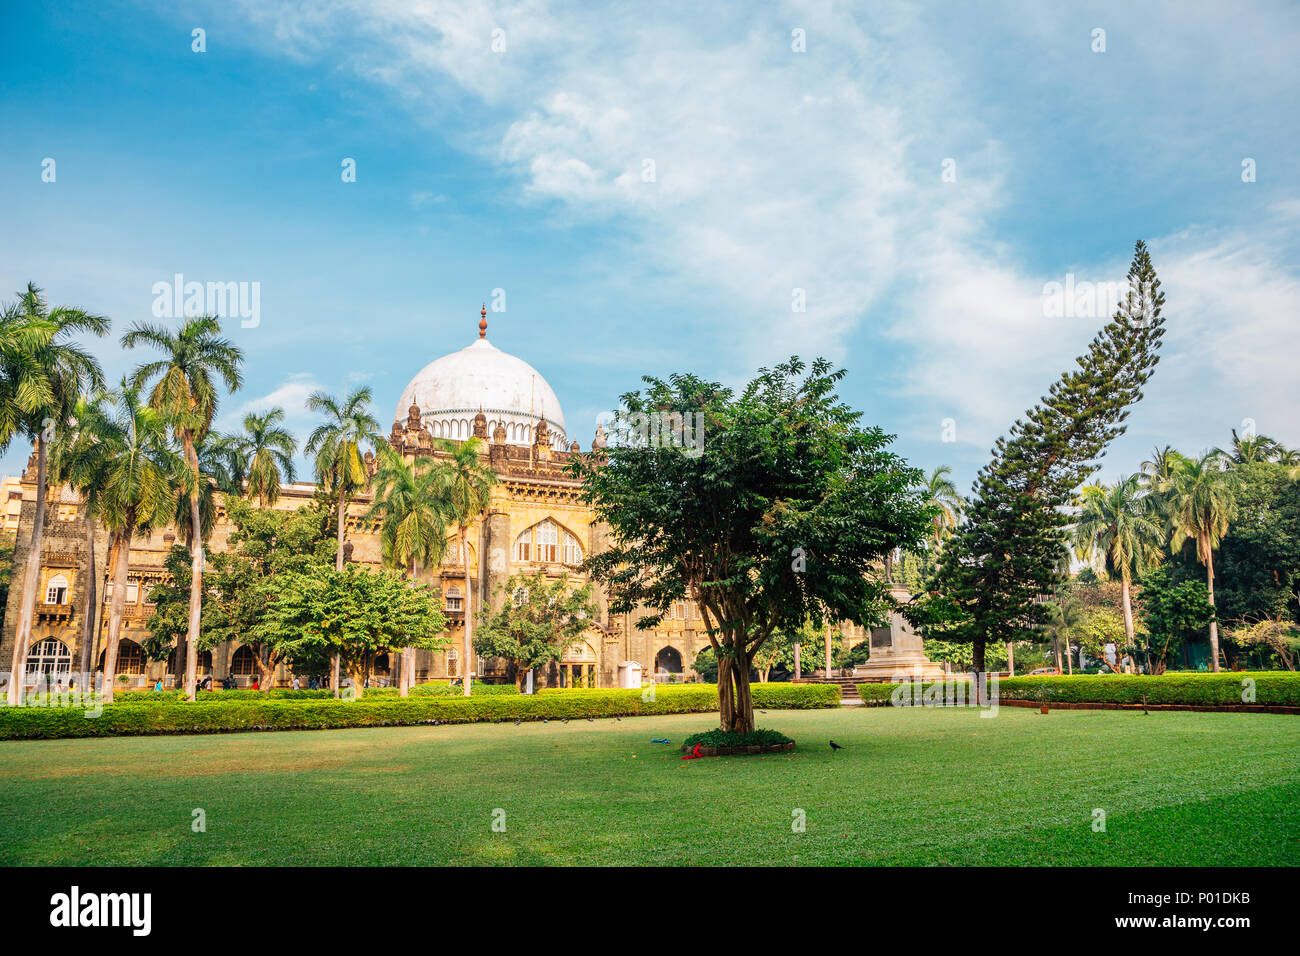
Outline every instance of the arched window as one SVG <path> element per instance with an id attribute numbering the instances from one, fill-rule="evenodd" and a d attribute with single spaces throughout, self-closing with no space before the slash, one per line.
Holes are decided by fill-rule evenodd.
<path id="1" fill-rule="evenodd" d="M 145 667 L 145 660 L 143 650 L 140 645 L 130 639 L 122 639 L 119 644 L 116 672 L 119 675 L 129 675 L 133 676 L 143 674 Z"/>
<path id="2" fill-rule="evenodd" d="M 45 604 L 63 604 L 67 603 L 69 581 L 63 574 L 57 574 L 50 578 L 47 587 Z"/>
<path id="3" fill-rule="evenodd" d="M 448 589 L 445 596 L 446 604 L 445 606 L 447 611 L 459 612 L 463 610 L 463 598 L 459 588 L 454 585 Z"/>
<path id="4" fill-rule="evenodd" d="M 45 678 L 50 681 L 66 680 L 71 670 L 71 654 L 69 648 L 63 642 L 53 638 L 45 638 L 32 646 L 26 661 L 26 674 L 30 677 Z"/>
<path id="5" fill-rule="evenodd" d="M 547 519 L 522 532 L 516 539 L 515 548 L 515 560 L 521 562 L 550 563 L 562 562 L 571 565 L 581 564 L 583 557 L 582 549 L 576 537 L 550 519 Z"/>
<path id="6" fill-rule="evenodd" d="M 462 566 L 463 561 L 461 540 L 458 536 L 451 539 L 443 553 L 441 564 L 445 566 Z M 475 563 L 475 550 L 471 544 L 467 549 L 469 562 L 472 567 Z"/>
<path id="7" fill-rule="evenodd" d="M 197 657 L 196 674 L 205 675 L 212 671 L 212 654 L 210 650 L 198 651 Z M 167 675 L 176 675 L 176 661 L 177 653 L 174 648 L 169 655 L 166 670 Z M 182 674 L 184 669 L 182 666 Z"/>
<path id="8" fill-rule="evenodd" d="M 655 673 L 681 674 L 683 672 L 681 655 L 673 646 L 665 646 L 655 655 Z"/>
<path id="9" fill-rule="evenodd" d="M 256 668 L 256 658 L 250 646 L 246 644 L 240 646 L 235 652 L 231 660 L 231 674 L 235 676 L 251 676 Z"/>

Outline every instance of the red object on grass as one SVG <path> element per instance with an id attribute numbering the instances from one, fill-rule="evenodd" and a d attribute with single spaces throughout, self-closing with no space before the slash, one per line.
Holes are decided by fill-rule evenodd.
<path id="1" fill-rule="evenodd" d="M 701 745 L 697 743 L 694 747 L 691 753 L 682 757 L 682 760 L 688 760 L 700 757 Z"/>

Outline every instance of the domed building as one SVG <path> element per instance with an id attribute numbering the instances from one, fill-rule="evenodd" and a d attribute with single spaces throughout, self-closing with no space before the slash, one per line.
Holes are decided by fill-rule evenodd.
<path id="1" fill-rule="evenodd" d="M 475 614 L 487 603 L 499 606 L 504 585 L 512 574 L 540 572 L 582 580 L 576 569 L 586 556 L 605 548 L 605 531 L 580 501 L 580 486 L 564 472 L 570 456 L 579 452 L 578 442 L 571 441 L 560 401 L 545 377 L 533 366 L 488 341 L 486 308 L 479 312 L 478 335 L 468 346 L 432 361 L 414 375 L 399 396 L 388 444 L 406 456 L 444 455 L 433 440 L 481 438 L 483 462 L 499 476 L 486 511 L 470 530 L 463 550 L 454 530 L 441 566 L 422 570 L 422 580 L 442 592 L 453 643 L 444 653 L 416 652 L 416 681 L 462 678 L 467 670 L 488 680 L 505 681 L 512 677 L 505 661 L 464 659 L 464 623 L 467 607 Z M 622 662 L 638 662 L 643 674 L 689 676 L 696 653 L 708 645 L 699 610 L 682 602 L 654 632 L 635 629 L 632 615 L 610 615 L 602 588 L 593 593 L 599 613 L 586 634 L 534 681 L 540 686 L 618 686 Z M 62 488 L 58 503 L 48 511 L 28 669 L 31 681 L 43 673 L 52 679 L 78 669 L 84 626 L 84 583 L 89 565 L 85 510 L 75 492 Z M 171 545 L 184 538 L 169 526 L 135 538 L 131 547 L 119 671 L 128 687 L 177 682 L 175 660 L 151 661 L 146 654 L 150 588 L 168 577 L 163 562 Z M 344 552 L 347 561 L 380 567 L 382 550 L 374 528 L 363 518 L 372 501 L 363 493 L 349 504 Z M 233 678 L 242 687 L 258 673 L 252 647 L 233 640 L 200 655 L 200 677 Z M 98 527 L 94 547 L 97 605 L 91 627 L 92 661 L 99 661 L 107 639 L 108 536 Z M 20 480 L 22 497 L 13 578 L 21 581 L 34 515 L 36 478 L 34 460 Z M 317 490 L 314 484 L 303 482 L 283 485 L 277 509 L 296 509 L 309 503 Z M 22 588 L 11 589 L 0 655 L 11 654 Z M 207 547 L 211 553 L 225 550 L 231 526 L 221 506 Z M 382 684 L 396 681 L 398 661 L 379 656 L 371 678 Z M 283 666 L 276 674 L 285 685 L 293 677 Z M 377 462 L 373 452 L 366 459 L 372 472 Z"/>
<path id="2" fill-rule="evenodd" d="M 411 380 L 401 394 L 394 420 L 403 419 L 412 405 L 421 409 L 421 420 L 429 426 L 432 437 L 463 440 L 471 436 L 474 417 L 481 412 L 486 416 L 489 435 L 500 425 L 505 428 L 507 442 L 528 445 L 539 421 L 546 421 L 553 443 L 563 445 L 566 432 L 564 418 L 559 401 L 548 382 L 528 363 L 493 346 L 487 338 L 486 307 L 481 312 L 479 336 L 471 345 L 431 362 Z"/>

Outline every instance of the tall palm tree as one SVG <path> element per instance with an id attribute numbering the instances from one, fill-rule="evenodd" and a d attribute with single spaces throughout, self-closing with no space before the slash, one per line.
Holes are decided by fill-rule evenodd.
<path id="1" fill-rule="evenodd" d="M 1132 577 L 1150 563 L 1159 561 L 1166 531 L 1146 499 L 1139 476 L 1120 477 L 1115 485 L 1090 484 L 1082 489 L 1079 500 L 1080 513 L 1074 529 L 1074 539 L 1080 554 L 1093 558 L 1107 571 L 1118 574 L 1120 578 L 1127 650 L 1131 652 L 1135 643 L 1131 596 Z M 1123 650 L 1117 653 L 1117 663 L 1122 667 Z"/>
<path id="2" fill-rule="evenodd" d="M 293 456 L 297 449 L 296 439 L 283 425 L 285 411 L 277 406 L 260 415 L 253 413 L 246 415 L 243 424 L 244 434 L 237 437 L 242 458 L 247 462 L 247 483 L 246 494 L 257 499 L 259 507 L 273 507 L 279 499 L 282 482 L 294 480 Z"/>
<path id="3" fill-rule="evenodd" d="M 143 403 L 138 389 L 126 382 L 112 395 L 113 409 L 86 420 L 87 440 L 98 444 L 101 470 L 92 504 L 96 516 L 114 535 L 112 554 L 112 592 L 107 643 L 104 660 L 104 702 L 113 701 L 117 659 L 126 594 L 130 546 L 135 535 L 169 523 L 173 516 L 177 486 L 187 491 L 193 477 L 182 456 L 177 453 L 168 441 L 169 416 Z"/>
<path id="4" fill-rule="evenodd" d="M 199 543 L 206 546 L 215 525 L 218 507 L 217 494 L 239 495 L 242 490 L 242 464 L 234 437 L 211 431 L 198 440 L 195 451 L 198 462 Z M 195 540 L 193 523 L 191 519 L 191 502 L 188 495 L 179 495 L 177 499 L 172 523 L 181 533 L 181 540 L 187 548 L 193 550 Z"/>
<path id="5" fill-rule="evenodd" d="M 0 315 L 0 451 L 7 448 L 14 435 L 21 433 L 33 440 L 37 472 L 36 509 L 22 585 L 20 613 L 16 629 L 7 698 L 10 706 L 21 703 L 26 661 L 34 619 L 48 495 L 49 444 L 68 421 L 79 400 L 89 391 L 103 386 L 102 372 L 96 359 L 72 339 L 79 334 L 105 335 L 109 329 L 109 320 L 74 307 L 49 307 L 40 289 L 31 283 Z"/>
<path id="6" fill-rule="evenodd" d="M 1233 472 L 1223 468 L 1218 456 L 1212 452 L 1199 459 L 1185 459 L 1176 469 L 1169 483 L 1168 498 L 1172 532 L 1171 547 L 1177 552 L 1189 540 L 1195 542 L 1197 559 L 1206 566 L 1208 599 L 1213 608 L 1215 602 L 1213 554 L 1235 517 L 1238 480 Z M 1209 624 L 1211 671 L 1219 671 L 1219 644 L 1217 620 L 1212 618 Z"/>
<path id="7" fill-rule="evenodd" d="M 1071 645 L 1071 639 L 1086 620 L 1086 609 L 1078 601 L 1056 601 L 1048 602 L 1048 620 L 1043 629 L 1052 638 L 1057 667 L 1060 671 L 1063 657 L 1068 671 L 1072 676 L 1073 651 Z M 1065 650 L 1062 654 L 1062 644 Z"/>
<path id="8" fill-rule="evenodd" d="M 187 486 L 189 498 L 189 538 L 192 564 L 189 618 L 184 648 L 177 647 L 177 660 L 185 662 L 184 688 L 187 699 L 194 700 L 197 668 L 197 647 L 201 622 L 203 549 L 200 466 L 197 449 L 208 433 L 219 403 L 217 379 L 231 392 L 243 385 L 240 367 L 244 356 L 239 348 L 220 335 L 220 322 L 214 315 L 189 317 L 175 333 L 159 325 L 136 323 L 121 339 L 124 349 L 147 344 L 163 352 L 163 357 L 140 365 L 130 382 L 137 389 L 156 379 L 149 397 L 150 406 L 163 414 L 182 449 L 191 474 Z"/>
<path id="9" fill-rule="evenodd" d="M 464 631 L 464 670 L 462 682 L 464 697 L 471 694 L 470 664 L 473 660 L 472 635 L 473 589 L 470 574 L 468 535 L 470 526 L 486 509 L 490 501 L 492 487 L 497 479 L 496 474 L 481 462 L 485 444 L 480 438 L 474 437 L 460 443 L 438 439 L 437 446 L 448 455 L 440 466 L 443 473 L 450 517 L 457 524 L 465 572 Z"/>
<path id="10" fill-rule="evenodd" d="M 1293 481 L 1300 479 L 1300 451 L 1283 447 L 1278 453 L 1276 460 L 1277 463 L 1287 469 L 1288 478 Z"/>
<path id="11" fill-rule="evenodd" d="M 327 419 L 313 430 L 304 448 L 305 452 L 315 456 L 315 473 L 323 491 L 335 504 L 337 516 L 336 570 L 342 571 L 344 564 L 344 538 L 347 501 L 367 484 L 368 477 L 361 449 L 364 443 L 380 448 L 382 441 L 378 422 L 370 412 L 371 388 L 363 387 L 347 394 L 342 404 L 324 391 L 317 391 L 308 397 L 308 410 L 325 413 Z M 331 679 L 334 696 L 339 696 L 339 656 L 336 651 L 331 658 Z"/>
<path id="12" fill-rule="evenodd" d="M 939 465 L 926 478 L 923 490 L 927 504 L 938 508 L 938 513 L 932 522 L 931 540 L 936 547 L 951 534 L 958 522 L 964 509 L 964 501 L 951 477 L 952 471 L 951 466 Z"/>
<path id="13" fill-rule="evenodd" d="M 1273 461 L 1284 447 L 1275 440 L 1264 435 L 1248 433 L 1240 437 L 1234 428 L 1231 432 L 1233 441 L 1231 448 L 1227 450 L 1216 448 L 1213 453 L 1227 464 L 1238 464 Z"/>
<path id="14" fill-rule="evenodd" d="M 383 557 L 386 564 L 409 572 L 413 584 L 417 583 L 421 568 L 438 564 L 446 547 L 448 518 L 443 476 L 431 458 L 419 457 L 408 463 L 400 453 L 383 447 L 372 482 L 373 501 L 365 520 L 378 522 Z M 415 650 L 408 646 L 402 650 L 399 674 L 399 696 L 407 696 L 414 677 Z"/>
<path id="15" fill-rule="evenodd" d="M 83 503 L 85 515 L 87 560 L 82 589 L 82 627 L 78 674 L 81 682 L 88 684 L 92 670 L 95 639 L 96 598 L 98 575 L 96 570 L 95 549 L 98 522 L 96 514 L 109 462 L 107 445 L 97 439 L 101 424 L 110 414 L 111 396 L 102 391 L 79 402 L 67 429 L 55 438 L 50 451 L 49 475 L 53 484 L 65 484 L 77 491 Z"/>

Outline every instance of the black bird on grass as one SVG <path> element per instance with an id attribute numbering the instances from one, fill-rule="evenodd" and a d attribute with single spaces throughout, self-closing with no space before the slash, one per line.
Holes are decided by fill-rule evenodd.
<path id="1" fill-rule="evenodd" d="M 518 726 L 521 724 L 521 720 L 517 718 L 514 722 L 514 726 Z"/>
<path id="2" fill-rule="evenodd" d="M 842 749 L 846 749 L 834 741 L 830 739 L 829 744 L 832 751 L 836 751 Z"/>

